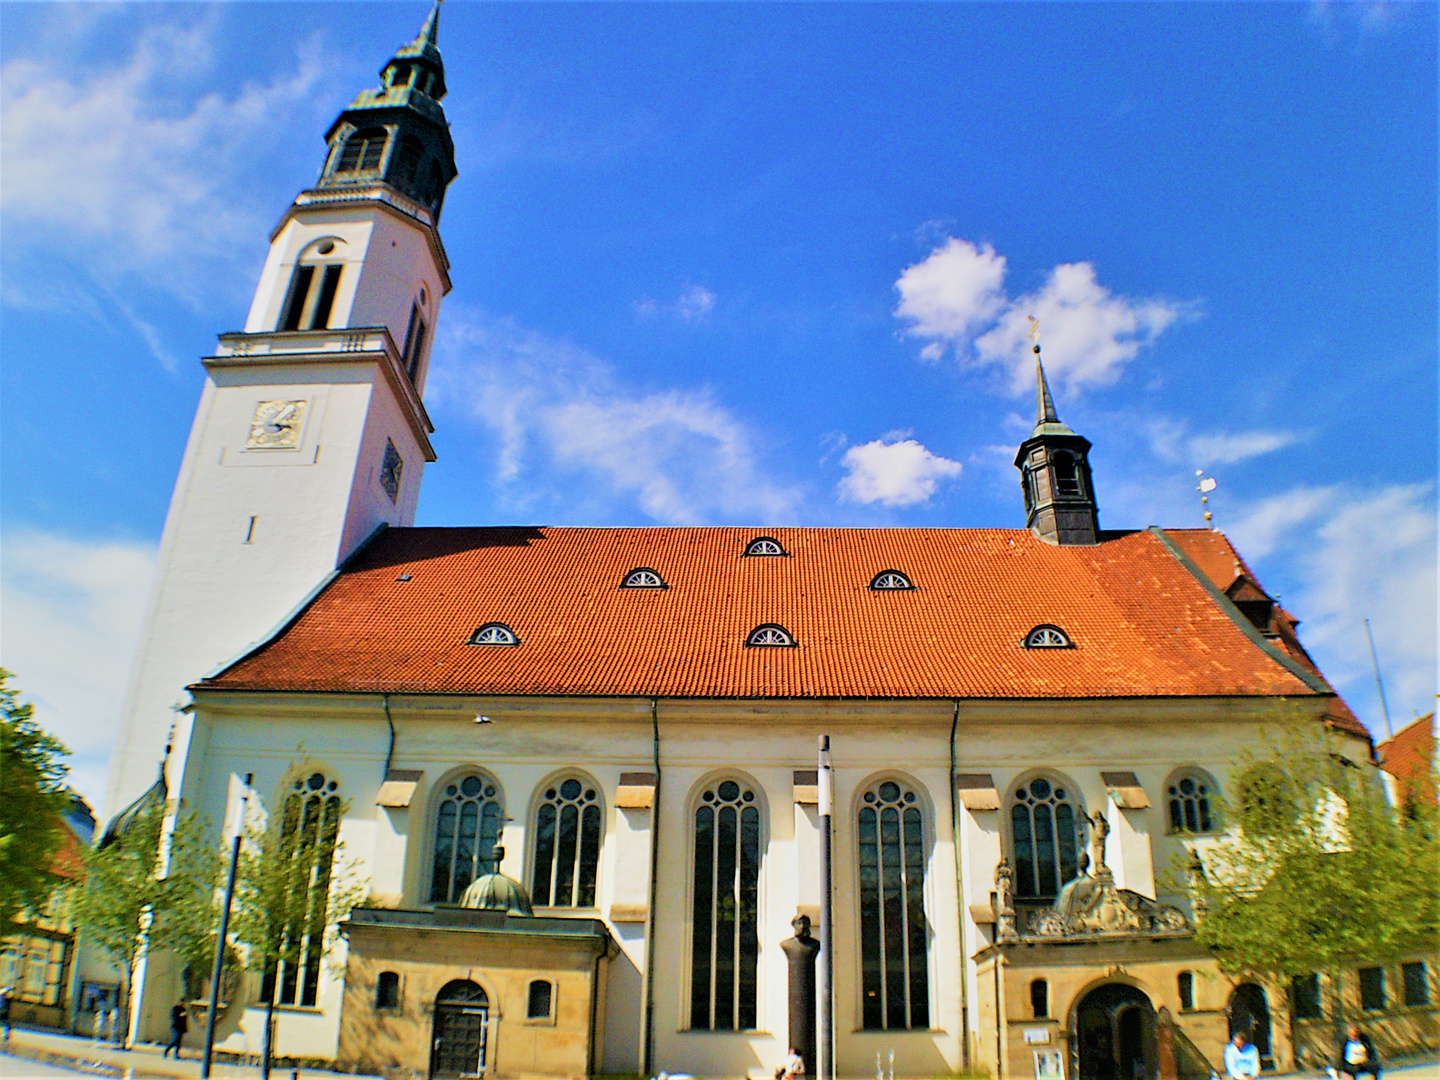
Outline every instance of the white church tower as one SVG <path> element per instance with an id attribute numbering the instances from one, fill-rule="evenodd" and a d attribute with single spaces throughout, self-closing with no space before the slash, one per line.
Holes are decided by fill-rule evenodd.
<path id="1" fill-rule="evenodd" d="M 381 71 L 381 87 L 361 92 L 325 135 L 328 149 L 317 185 L 299 195 L 277 224 L 243 332 L 222 333 L 215 355 L 203 359 L 208 374 L 165 523 L 156 578 L 111 766 L 106 815 L 126 805 L 152 784 L 186 688 L 266 634 L 380 527 L 413 523 L 423 467 L 435 458 L 422 397 L 439 306 L 451 283 L 437 224 L 447 186 L 456 174 L 452 143 L 441 104 L 447 90 L 437 39 L 438 4 L 415 40 L 398 50 Z M 175 760 L 170 768 L 170 791 L 181 781 Z M 176 730 L 176 748 L 185 746 L 187 731 Z"/>

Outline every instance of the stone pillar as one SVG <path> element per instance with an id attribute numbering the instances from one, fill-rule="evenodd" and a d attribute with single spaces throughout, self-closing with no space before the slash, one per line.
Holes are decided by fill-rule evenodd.
<path id="1" fill-rule="evenodd" d="M 811 922 L 808 916 L 799 914 L 791 922 L 796 934 L 780 944 L 787 959 L 788 975 L 788 1046 L 798 1050 L 804 1061 L 808 1078 L 817 1076 L 816 1043 L 816 960 L 821 945 L 810 933 Z"/>

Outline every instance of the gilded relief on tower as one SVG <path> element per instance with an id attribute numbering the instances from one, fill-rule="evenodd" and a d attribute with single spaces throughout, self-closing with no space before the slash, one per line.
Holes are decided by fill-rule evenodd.
<path id="1" fill-rule="evenodd" d="M 294 449 L 298 447 L 308 402 L 304 400 L 270 400 L 257 403 L 246 444 L 246 449 Z"/>

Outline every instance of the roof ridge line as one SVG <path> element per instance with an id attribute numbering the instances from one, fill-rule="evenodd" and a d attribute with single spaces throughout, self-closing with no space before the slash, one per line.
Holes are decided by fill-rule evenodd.
<path id="1" fill-rule="evenodd" d="M 1316 693 L 1338 698 L 1338 693 L 1323 679 L 1310 672 L 1267 640 L 1241 612 L 1231 599 L 1179 547 L 1160 526 L 1151 525 L 1148 530 L 1161 544 L 1191 575 L 1239 629 L 1259 648 Z"/>

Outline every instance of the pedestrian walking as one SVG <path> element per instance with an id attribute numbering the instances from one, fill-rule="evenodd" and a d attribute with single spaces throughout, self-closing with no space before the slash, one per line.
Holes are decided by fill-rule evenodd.
<path id="1" fill-rule="evenodd" d="M 1380 1080 L 1382 1069 L 1372 1041 L 1369 1036 L 1363 1033 L 1358 1025 L 1352 1022 L 1348 1026 L 1346 1036 L 1341 1042 L 1335 1068 L 1338 1075 L 1346 1080 L 1357 1080 L 1360 1074 L 1367 1073 L 1376 1080 Z"/>
<path id="2" fill-rule="evenodd" d="M 1232 1080 L 1251 1080 L 1260 1074 L 1260 1060 L 1258 1048 L 1250 1042 L 1243 1031 L 1236 1031 L 1232 1040 L 1225 1048 L 1224 1059 L 1227 1075 Z"/>
<path id="3" fill-rule="evenodd" d="M 11 1018 L 12 990 L 10 986 L 0 988 L 0 1026 L 3 1026 L 4 1040 L 8 1044 L 11 1034 Z"/>
<path id="4" fill-rule="evenodd" d="M 183 1038 L 188 1030 L 188 1014 L 183 999 L 172 1008 L 170 1020 L 171 1024 L 172 1036 L 170 1041 L 162 1052 L 162 1059 L 174 1050 L 176 1060 L 180 1060 L 180 1050 Z"/>

